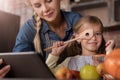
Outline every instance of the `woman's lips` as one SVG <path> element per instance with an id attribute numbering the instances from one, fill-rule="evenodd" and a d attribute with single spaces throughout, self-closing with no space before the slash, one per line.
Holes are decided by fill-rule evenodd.
<path id="1" fill-rule="evenodd" d="M 51 12 L 47 14 L 44 16 L 48 18 L 52 17 L 53 13 L 54 12 Z"/>

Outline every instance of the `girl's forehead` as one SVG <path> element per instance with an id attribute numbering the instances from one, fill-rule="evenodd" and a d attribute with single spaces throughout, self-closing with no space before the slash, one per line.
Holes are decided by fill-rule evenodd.
<path id="1" fill-rule="evenodd" d="M 89 29 L 87 28 L 92 29 L 90 28 L 97 30 L 102 30 L 102 28 L 100 24 L 87 23 L 83 25 L 84 26 L 80 28 L 83 29 Z"/>
<path id="2" fill-rule="evenodd" d="M 78 33 L 80 33 L 88 29 L 93 29 L 94 32 L 102 32 L 102 28 L 100 24 L 95 24 L 85 23 L 85 24 L 81 26 L 77 32 Z"/>

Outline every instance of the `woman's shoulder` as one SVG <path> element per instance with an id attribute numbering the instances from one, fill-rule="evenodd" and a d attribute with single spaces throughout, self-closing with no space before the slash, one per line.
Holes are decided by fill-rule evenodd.
<path id="1" fill-rule="evenodd" d="M 27 32 L 25 31 L 29 30 L 27 31 L 33 30 L 31 31 L 35 30 L 35 22 L 33 18 L 29 18 L 31 19 L 28 19 L 24 22 L 20 28 L 20 30 Z"/>
<path id="2" fill-rule="evenodd" d="M 34 22 L 32 18 L 29 19 L 21 26 L 18 34 L 20 36 L 24 36 L 22 35 L 26 36 L 30 36 L 28 35 L 34 36 L 36 31 L 35 29 Z"/>
<path id="3" fill-rule="evenodd" d="M 31 26 L 31 27 L 35 26 L 35 21 L 33 17 L 32 15 L 32 17 L 26 20 L 22 27 L 25 26 Z"/>
<path id="4" fill-rule="evenodd" d="M 66 11 L 68 12 L 64 11 L 63 10 L 63 14 L 68 23 L 68 24 L 72 24 L 73 25 L 82 17 L 80 13 L 75 12 L 71 11 Z"/>
<path id="5" fill-rule="evenodd" d="M 63 13 L 64 15 L 70 17 L 68 16 L 72 17 L 76 17 L 74 16 L 78 17 L 82 17 L 80 13 L 72 11 L 63 11 Z"/>

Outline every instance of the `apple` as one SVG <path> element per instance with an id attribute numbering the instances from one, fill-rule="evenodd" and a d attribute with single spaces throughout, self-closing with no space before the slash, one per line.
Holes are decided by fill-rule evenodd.
<path id="1" fill-rule="evenodd" d="M 72 75 L 72 79 L 80 79 L 79 71 L 73 70 L 71 70 Z"/>
<path id="2" fill-rule="evenodd" d="M 86 65 L 82 67 L 80 71 L 80 78 L 86 80 L 93 80 L 100 79 L 100 75 L 97 71 L 95 67 L 96 66 L 90 65 Z"/>
<path id="3" fill-rule="evenodd" d="M 72 74 L 70 70 L 67 68 L 63 67 L 58 69 L 57 69 L 55 73 L 55 75 L 56 79 L 61 80 L 68 80 L 72 79 Z"/>
<path id="4" fill-rule="evenodd" d="M 105 64 L 101 63 L 97 65 L 96 68 L 96 69 L 99 74 L 103 74 L 104 72 L 103 71 L 104 65 Z"/>

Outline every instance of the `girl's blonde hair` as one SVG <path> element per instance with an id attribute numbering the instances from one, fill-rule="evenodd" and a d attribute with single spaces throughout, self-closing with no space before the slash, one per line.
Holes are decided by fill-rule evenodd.
<path id="1" fill-rule="evenodd" d="M 103 25 L 101 21 L 98 17 L 94 16 L 88 16 L 90 15 L 84 17 L 80 19 L 79 19 L 73 28 L 74 32 L 76 33 L 80 33 L 80 31 L 79 31 L 82 26 L 83 28 L 83 25 L 88 23 L 89 24 L 95 24 L 100 25 L 102 31 L 103 33 Z"/>
<path id="2" fill-rule="evenodd" d="M 103 31 L 103 25 L 101 21 L 98 17 L 92 16 L 85 16 L 81 18 L 77 21 L 77 23 L 73 26 L 73 30 L 75 34 L 76 32 L 77 34 L 81 33 L 81 28 L 85 26 L 83 25 L 87 23 L 91 24 L 95 24 L 100 25 L 102 33 Z M 77 41 L 73 41 L 75 42 L 70 43 L 65 49 L 62 53 L 61 55 L 60 53 L 60 57 L 57 63 L 58 64 L 62 62 L 66 57 L 74 56 L 79 54 L 80 56 L 82 53 L 82 51 L 81 44 L 78 44 Z M 102 35 L 102 45 L 101 43 L 100 47 L 96 53 L 98 54 L 105 53 L 105 41 Z M 75 38 L 74 34 L 71 38 L 73 38 L 71 39 Z"/>
<path id="3" fill-rule="evenodd" d="M 74 27 L 73 29 L 75 33 L 80 33 L 80 28 L 85 26 L 83 25 L 87 23 L 89 24 L 93 24 L 98 25 L 102 28 L 101 29 L 102 34 L 103 32 L 104 27 L 101 21 L 98 17 L 94 16 L 87 15 L 89 16 L 86 16 L 78 20 L 78 21 Z M 96 53 L 98 54 L 105 53 L 105 41 L 103 35 L 102 36 L 102 42 L 97 52 Z M 81 52 L 82 54 L 82 49 Z"/>
<path id="4" fill-rule="evenodd" d="M 86 16 L 84 17 L 83 17 L 77 21 L 77 22 L 73 28 L 74 33 L 78 33 L 77 34 L 81 33 L 81 28 L 85 26 L 83 25 L 87 23 L 90 24 L 91 24 L 95 25 L 93 24 L 98 25 L 101 27 L 102 34 L 103 32 L 103 28 L 104 28 L 102 23 L 100 19 L 98 17 L 94 16 Z M 68 53 L 67 56 L 74 56 L 78 54 L 82 55 L 80 54 L 82 54 L 82 50 L 81 45 L 77 43 L 77 41 L 74 42 L 69 44 L 69 45 L 66 50 L 67 52 L 65 53 Z M 100 47 L 96 53 L 99 53 L 97 54 L 101 53 L 105 53 L 105 41 L 102 35 L 102 45 L 101 43 Z M 73 34 L 72 38 L 75 38 Z"/>

